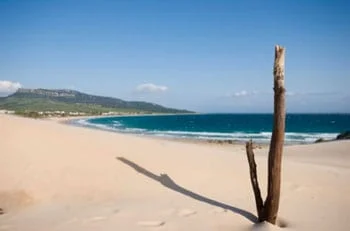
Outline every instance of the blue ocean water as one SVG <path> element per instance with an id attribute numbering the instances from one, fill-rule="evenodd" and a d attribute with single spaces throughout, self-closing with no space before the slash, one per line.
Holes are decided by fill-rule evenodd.
<path id="1" fill-rule="evenodd" d="M 273 118 L 271 114 L 191 114 L 187 115 L 127 116 L 97 118 L 77 121 L 80 125 L 119 132 L 166 137 L 202 139 L 245 141 L 251 139 L 260 143 L 268 143 L 271 137 L 272 125 Z M 339 133 L 350 129 L 350 114 L 288 114 L 286 118 L 286 135 L 285 137 L 286 143 L 309 143 L 314 142 L 317 138 L 331 139 L 335 138 Z"/>

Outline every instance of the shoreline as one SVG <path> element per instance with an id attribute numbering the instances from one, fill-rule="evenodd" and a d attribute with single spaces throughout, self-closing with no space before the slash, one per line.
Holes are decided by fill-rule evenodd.
<path id="1" fill-rule="evenodd" d="M 247 140 L 228 139 L 212 138 L 214 139 L 206 138 L 198 138 L 174 136 L 159 136 L 151 134 L 144 134 L 133 132 L 127 132 L 119 131 L 115 129 L 107 129 L 101 128 L 97 126 L 91 125 L 85 125 L 74 122 L 81 119 L 86 120 L 98 118 L 123 117 L 133 117 L 156 116 L 166 116 L 183 115 L 187 115 L 202 114 L 200 113 L 188 113 L 186 114 L 131 114 L 109 115 L 69 116 L 63 117 L 59 117 L 33 118 L 35 119 L 53 121 L 64 124 L 69 126 L 82 127 L 90 129 L 95 129 L 107 132 L 112 132 L 120 134 L 126 134 L 135 136 L 140 137 L 147 137 L 152 139 L 165 140 L 188 143 L 209 145 L 224 146 L 245 146 Z M 320 137 L 311 142 L 293 141 L 285 141 L 284 146 L 306 145 L 311 144 L 337 141 L 336 136 L 343 133 L 334 133 L 335 138 L 331 139 Z M 254 149 L 268 148 L 270 144 L 270 139 L 266 142 L 260 142 L 252 139 L 254 145 Z M 203 115 L 212 114 L 226 114 L 224 113 L 203 113 Z M 259 114 L 269 114 L 267 113 L 256 113 Z M 238 114 L 245 114 L 243 113 L 235 113 Z M 19 116 L 17 115 L 10 115 L 13 116 Z M 294 113 L 297 114 L 302 114 L 300 113 Z"/>
<path id="2" fill-rule="evenodd" d="M 157 140 L 170 141 L 184 143 L 196 144 L 205 145 L 212 145 L 224 147 L 235 146 L 240 146 L 245 147 L 245 141 L 222 140 L 200 139 L 191 138 L 175 137 L 163 137 L 144 134 L 140 134 L 129 132 L 131 133 L 124 132 L 120 132 L 116 130 L 110 130 L 81 124 L 75 123 L 75 120 L 84 119 L 105 118 L 106 116 L 101 117 L 97 116 L 92 117 L 86 116 L 88 117 L 75 118 L 52 120 L 59 123 L 64 124 L 68 126 L 78 127 L 95 130 L 94 129 L 101 131 L 113 133 L 138 137 L 145 137 L 151 139 Z M 270 144 L 265 144 L 255 143 L 254 148 L 256 148 L 260 149 L 264 147 L 268 147 L 269 145 Z M 116 117 L 114 116 L 107 116 L 110 117 Z"/>
<path id="3" fill-rule="evenodd" d="M 135 136 L 136 137 L 146 137 L 151 139 L 160 140 L 171 141 L 185 143 L 195 144 L 208 145 L 212 145 L 224 147 L 234 146 L 241 147 L 239 146 L 245 147 L 246 141 L 232 140 L 208 139 L 202 139 L 179 137 L 174 136 L 172 137 L 158 136 L 147 134 L 141 134 L 129 132 L 120 132 L 116 130 L 110 130 L 101 128 L 91 125 L 92 126 L 75 123 L 76 120 L 85 119 L 103 118 L 114 117 L 121 117 L 125 115 L 121 115 L 117 116 L 86 116 L 78 118 L 72 118 L 62 119 L 58 118 L 58 120 L 52 120 L 69 126 L 80 127 L 90 129 L 94 129 L 106 132 L 110 132 L 119 134 Z M 254 142 L 254 149 L 259 149 L 269 147 L 269 143 L 262 143 Z M 176 115 L 178 114 L 170 114 L 166 116 Z M 145 116 L 143 115 L 135 115 L 138 116 Z M 152 116 L 158 116 L 156 115 L 149 115 Z M 284 145 L 290 145 L 289 143 Z M 129 115 L 132 116 L 134 115 Z"/>
<path id="4" fill-rule="evenodd" d="M 134 132 L 127 132 L 122 130 L 103 128 L 93 124 L 90 125 L 86 124 L 80 124 L 75 121 L 82 119 L 86 120 L 98 118 L 123 117 L 152 116 L 157 116 L 160 114 L 156 114 L 152 115 L 134 115 L 100 116 L 85 116 L 81 117 L 59 118 L 54 120 L 72 126 L 83 127 L 91 129 L 95 129 L 109 132 L 113 132 L 121 134 L 129 134 L 142 137 L 148 137 L 153 139 L 170 140 L 179 142 L 183 142 L 201 144 L 217 145 L 221 146 L 232 145 L 238 146 L 245 145 L 248 140 L 247 139 L 241 140 L 232 138 L 232 139 L 223 138 L 223 139 L 218 138 L 192 137 L 188 137 L 172 135 L 166 135 L 166 130 L 163 136 L 155 134 L 140 133 Z M 335 139 L 325 139 L 321 137 L 315 139 L 315 141 L 285 141 L 284 146 L 302 145 L 306 145 L 316 143 L 317 140 L 324 139 L 320 142 L 329 142 L 337 140 Z M 256 148 L 270 147 L 270 137 L 266 142 L 257 140 L 252 139 L 252 140 Z M 179 114 L 168 114 L 164 116 L 170 116 L 177 115 Z M 334 133 L 334 137 L 339 134 L 340 133 Z M 303 132 L 299 134 L 304 134 Z"/>

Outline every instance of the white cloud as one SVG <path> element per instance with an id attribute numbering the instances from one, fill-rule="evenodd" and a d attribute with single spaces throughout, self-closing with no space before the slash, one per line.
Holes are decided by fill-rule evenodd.
<path id="1" fill-rule="evenodd" d="M 23 86 L 21 84 L 17 82 L 13 82 L 4 80 L 0 80 L 0 96 L 6 96 L 11 94 L 15 92 L 20 88 Z"/>
<path id="2" fill-rule="evenodd" d="M 336 92 L 300 92 L 290 91 L 286 91 L 285 95 L 289 97 L 295 97 L 297 96 L 302 97 L 321 96 L 328 96 L 340 94 Z M 273 91 L 249 91 L 243 90 L 241 91 L 240 91 L 228 94 L 226 96 L 231 98 L 242 97 L 246 97 L 260 95 L 258 96 L 267 95 L 273 95 Z"/>
<path id="3" fill-rule="evenodd" d="M 285 95 L 286 93 L 286 96 L 294 96 L 298 94 L 295 92 L 290 91 L 286 91 Z"/>
<path id="4" fill-rule="evenodd" d="M 248 92 L 244 90 L 238 92 L 235 92 L 233 95 L 237 97 L 246 96 L 248 95 Z"/>
<path id="5" fill-rule="evenodd" d="M 228 94 L 229 97 L 243 97 L 255 95 L 261 94 L 261 92 L 255 91 L 247 92 L 249 91 L 243 90 L 241 91 L 239 91 L 232 94 Z"/>
<path id="6" fill-rule="evenodd" d="M 164 92 L 168 90 L 168 87 L 166 86 L 157 85 L 152 83 L 144 83 L 146 84 L 141 84 L 136 87 L 136 91 L 138 92 L 149 93 Z"/>
<path id="7" fill-rule="evenodd" d="M 343 93 L 339 92 L 330 92 L 332 91 L 326 92 L 299 92 L 287 91 L 286 94 L 287 96 L 291 96 L 314 97 L 332 96 L 340 95 Z"/>

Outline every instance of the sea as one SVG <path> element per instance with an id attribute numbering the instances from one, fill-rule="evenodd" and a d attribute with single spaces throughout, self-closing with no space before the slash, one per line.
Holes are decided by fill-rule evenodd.
<path id="1" fill-rule="evenodd" d="M 146 136 L 202 140 L 230 140 L 239 142 L 243 142 L 251 139 L 257 143 L 269 143 L 271 136 L 273 121 L 273 114 L 187 114 L 185 115 L 154 115 L 132 116 L 103 117 L 88 119 L 80 119 L 73 121 L 74 124 L 82 126 L 95 128 L 122 133 L 128 133 Z M 339 133 L 350 130 L 350 114 L 287 114 L 286 119 L 286 123 L 285 144 L 292 144 L 312 143 L 321 138 L 328 140 L 334 139 Z"/>

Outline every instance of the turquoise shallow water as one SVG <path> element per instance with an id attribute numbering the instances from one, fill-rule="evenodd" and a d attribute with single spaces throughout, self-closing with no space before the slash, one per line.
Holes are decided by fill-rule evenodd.
<path id="1" fill-rule="evenodd" d="M 190 115 L 172 115 L 150 116 L 141 116 L 109 117 L 80 120 L 75 122 L 81 125 L 119 132 L 165 137 L 189 138 L 194 139 L 208 139 L 227 140 L 244 141 L 252 139 L 256 142 L 265 143 L 269 142 L 271 136 L 272 124 L 272 114 L 192 114 Z M 286 143 L 307 143 L 314 142 L 317 138 L 331 139 L 335 138 L 339 133 L 350 129 L 350 114 L 288 114 L 286 118 Z"/>

